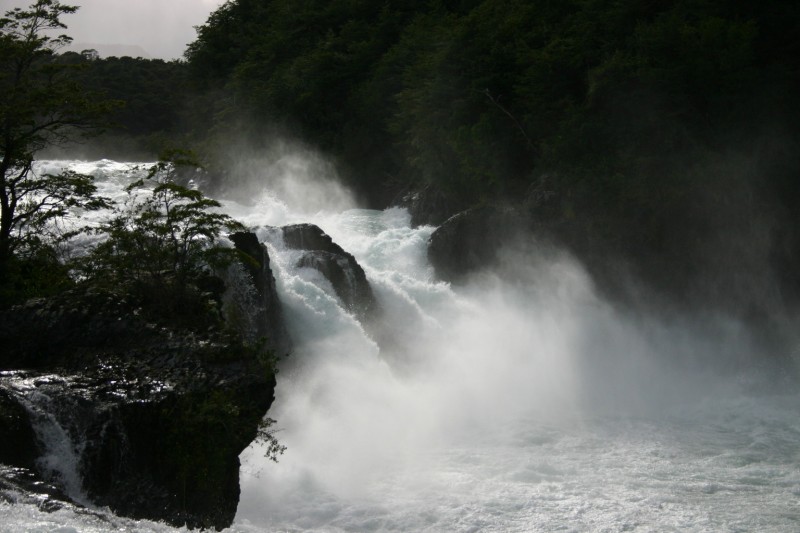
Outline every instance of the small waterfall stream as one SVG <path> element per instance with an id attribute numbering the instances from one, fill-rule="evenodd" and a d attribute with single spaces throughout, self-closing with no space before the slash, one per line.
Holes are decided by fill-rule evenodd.
<path id="1" fill-rule="evenodd" d="M 38 441 L 42 449 L 42 454 L 37 461 L 38 470 L 48 480 L 64 490 L 65 494 L 77 503 L 84 504 L 88 503 L 88 499 L 82 488 L 80 465 L 81 450 L 85 437 L 80 431 L 80 408 L 72 399 L 62 395 L 54 396 L 52 391 L 64 391 L 63 379 L 56 376 L 38 376 L 32 379 L 13 376 L 1 380 L 6 390 L 12 390 L 29 412 Z M 47 382 L 55 382 L 58 386 L 51 389 Z"/>

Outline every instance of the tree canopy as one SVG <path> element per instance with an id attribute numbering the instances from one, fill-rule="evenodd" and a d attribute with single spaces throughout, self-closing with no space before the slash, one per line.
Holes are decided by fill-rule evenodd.
<path id="1" fill-rule="evenodd" d="M 37 0 L 27 9 L 17 8 L 7 12 L 0 20 L 0 158 L 0 270 L 4 275 L 14 255 L 26 245 L 37 242 L 36 236 L 46 222 L 64 214 L 67 207 L 97 208 L 103 203 L 93 196 L 95 191 L 90 178 L 72 173 L 57 175 L 39 175 L 31 168 L 35 154 L 47 146 L 63 143 L 86 133 L 97 127 L 114 104 L 89 93 L 69 75 L 70 66 L 58 63 L 56 52 L 71 40 L 65 35 L 53 36 L 52 32 L 66 28 L 59 18 L 78 9 L 55 0 Z"/>
<path id="2" fill-rule="evenodd" d="M 797 8 L 782 2 L 710 2 L 706 0 L 673 0 L 668 2 L 576 0 L 566 2 L 485 0 L 468 2 L 428 1 L 375 3 L 363 1 L 303 2 L 230 0 L 213 13 L 185 54 L 195 80 L 205 87 L 226 91 L 215 103 L 224 118 L 238 111 L 261 123 L 280 124 L 344 161 L 357 185 L 378 196 L 380 176 L 429 181 L 470 198 L 523 193 L 545 170 L 580 171 L 586 161 L 604 160 L 618 171 L 628 172 L 694 149 L 712 149 L 748 136 L 757 125 L 776 121 L 787 127 L 795 122 L 799 106 L 788 96 L 799 87 L 793 51 L 797 51 Z"/>
<path id="3" fill-rule="evenodd" d="M 763 225 L 797 229 L 800 222 L 794 205 L 800 194 L 800 62 L 800 7 L 794 3 L 697 0 L 644 1 L 580 0 L 553 2 L 546 0 L 434 0 L 373 2 L 353 0 L 291 2 L 287 0 L 229 0 L 203 24 L 185 56 L 194 81 L 216 95 L 208 109 L 218 143 L 224 146 L 234 133 L 225 127 L 244 115 L 251 124 L 278 126 L 337 158 L 349 183 L 381 207 L 408 184 L 428 184 L 462 205 L 512 199 L 555 198 L 546 218 L 565 239 L 604 243 L 621 254 L 637 253 L 640 262 L 679 260 L 689 268 L 701 268 L 703 246 L 723 247 L 722 257 L 742 257 L 733 242 L 721 242 L 720 233 L 753 234 Z M 798 257 L 800 250 L 798 230 L 784 229 L 769 256 Z"/>
<path id="4" fill-rule="evenodd" d="M 28 9 L 11 10 L 0 22 L 0 86 L 8 96 L 0 104 L 3 132 L 3 228 L 0 232 L 0 256 L 24 241 L 14 237 L 27 223 L 16 189 L 36 199 L 46 181 L 29 173 L 33 153 L 88 129 L 108 107 L 96 94 L 128 102 L 111 117 L 125 132 L 106 137 L 105 151 L 112 156 L 120 146 L 153 153 L 163 145 L 198 141 L 224 180 L 227 149 L 240 141 L 242 132 L 258 139 L 276 130 L 317 147 L 336 160 L 343 178 L 374 206 L 383 207 L 402 190 L 423 185 L 437 191 L 458 207 L 506 200 L 521 206 L 562 240 L 580 249 L 596 248 L 635 258 L 644 272 L 657 263 L 680 264 L 689 280 L 693 270 L 708 268 L 705 247 L 720 248 L 715 256 L 731 260 L 745 256 L 730 234 L 757 236 L 763 227 L 774 237 L 761 255 L 776 263 L 786 280 L 800 263 L 800 213 L 794 205 L 800 196 L 800 87 L 800 7 L 776 0 L 759 2 L 700 0 L 567 0 L 426 0 L 374 2 L 363 0 L 228 0 L 211 15 L 187 50 L 184 63 L 55 53 L 69 38 L 44 31 L 63 28 L 59 17 L 75 10 L 56 1 L 38 0 Z M 62 180 L 59 205 L 90 190 L 74 181 Z M 30 204 L 37 215 L 59 211 Z"/>
<path id="5" fill-rule="evenodd" d="M 195 113 L 191 104 L 193 92 L 190 88 L 187 73 L 187 65 L 183 62 L 127 57 L 95 57 L 90 53 L 65 52 L 57 58 L 60 63 L 72 66 L 71 75 L 75 82 L 94 93 L 121 103 L 107 116 L 108 126 L 104 132 L 87 143 L 69 146 L 61 151 L 72 154 L 78 153 L 88 158 L 105 158 L 131 160 L 155 160 L 164 149 L 186 144 L 195 117 L 202 124 L 203 120 L 199 113 Z"/>

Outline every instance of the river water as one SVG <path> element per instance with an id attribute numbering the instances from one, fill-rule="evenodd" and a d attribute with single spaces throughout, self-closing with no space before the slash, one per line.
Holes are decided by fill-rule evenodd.
<path id="1" fill-rule="evenodd" d="M 508 251 L 494 269 L 457 288 L 436 280 L 426 257 L 426 243 L 434 227 L 411 228 L 404 209 L 360 210 L 335 180 L 291 156 L 270 167 L 265 188 L 244 202 L 223 201 L 224 210 L 255 230 L 270 249 L 278 290 L 296 349 L 281 362 L 275 403 L 269 413 L 287 450 L 276 465 L 255 445 L 242 453 L 242 498 L 232 531 L 588 531 L 800 532 L 800 396 L 795 378 L 773 367 L 745 324 L 719 315 L 624 311 L 601 299 L 582 266 L 564 252 L 543 245 Z M 381 309 L 372 327 L 365 327 L 343 309 L 329 284 L 313 270 L 294 268 L 295 257 L 266 227 L 298 222 L 315 222 L 364 267 Z M 23 502 L 0 505 L 0 531 L 177 531 L 162 524 L 119 518 L 103 510 L 67 509 L 48 514 Z M 52 167 L 67 165 L 98 177 L 101 192 L 122 201 L 124 185 L 142 171 L 129 164 L 104 162 L 45 162 Z"/>

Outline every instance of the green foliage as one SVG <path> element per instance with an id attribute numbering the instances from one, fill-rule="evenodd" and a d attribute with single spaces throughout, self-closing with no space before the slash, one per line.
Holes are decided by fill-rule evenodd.
<path id="1" fill-rule="evenodd" d="M 71 66 L 71 78 L 88 90 L 119 102 L 120 106 L 112 110 L 108 117 L 108 125 L 104 132 L 89 143 L 70 145 L 63 149 L 66 154 L 81 153 L 86 157 L 132 160 L 155 158 L 170 143 L 185 142 L 194 118 L 202 124 L 207 118 L 190 114 L 191 106 L 186 103 L 192 99 L 187 76 L 188 68 L 184 62 L 126 57 L 93 58 L 74 52 L 66 52 L 57 57 L 58 63 Z"/>
<path id="2" fill-rule="evenodd" d="M 219 203 L 206 197 L 200 192 L 177 184 L 175 180 L 182 166 L 194 164 L 190 154 L 178 150 L 167 154 L 149 170 L 147 184 L 153 182 L 149 194 L 140 192 L 146 185 L 145 180 L 139 180 L 129 185 L 130 198 L 126 205 L 116 209 L 115 215 L 97 231 L 107 237 L 80 263 L 79 270 L 83 276 L 101 282 L 126 285 L 143 305 L 160 315 L 182 317 L 189 323 L 200 318 L 209 317 L 216 303 L 207 299 L 220 298 L 218 293 L 203 298 L 212 272 L 229 264 L 236 257 L 233 250 L 219 246 L 218 240 L 222 230 L 239 231 L 242 226 L 227 215 L 214 210 L 220 207 Z M 199 325 L 205 324 L 208 320 L 202 319 Z"/>
<path id="3" fill-rule="evenodd" d="M 72 287 L 74 283 L 69 274 L 69 268 L 61 261 L 59 256 L 53 248 L 48 246 L 39 246 L 28 250 L 24 256 L 12 256 L 5 267 L 4 277 L 0 285 L 0 307 L 4 308 L 23 303 L 31 298 L 52 296 Z"/>
<path id="4" fill-rule="evenodd" d="M 73 173 L 39 176 L 31 170 L 34 154 L 44 148 L 80 136 L 97 126 L 114 104 L 87 91 L 69 77 L 70 66 L 55 62 L 55 52 L 71 40 L 65 35 L 53 36 L 52 32 L 65 28 L 59 16 L 75 12 L 76 8 L 53 0 L 38 0 L 27 9 L 17 8 L 7 12 L 0 20 L 0 158 L 0 272 L 7 268 L 15 254 L 33 241 L 41 240 L 41 229 L 63 215 L 68 208 L 96 209 L 103 206 L 103 201 L 93 197 L 95 190 L 89 177 Z"/>
<path id="5" fill-rule="evenodd" d="M 748 128 L 766 102 L 756 96 L 758 80 L 782 73 L 781 85 L 797 87 L 797 70 L 783 50 L 797 48 L 797 39 L 775 37 L 773 30 L 797 24 L 798 10 L 782 7 L 783 21 L 771 14 L 778 6 L 736 2 L 729 6 L 698 0 L 613 2 L 609 0 L 444 2 L 438 1 L 368 3 L 350 1 L 293 3 L 282 0 L 260 2 L 230 0 L 210 17 L 185 55 L 195 79 L 228 95 L 217 100 L 222 117 L 236 116 L 237 111 L 259 121 L 293 128 L 297 135 L 342 158 L 356 185 L 370 195 L 390 176 L 406 181 L 426 181 L 470 201 L 522 194 L 544 172 L 556 170 L 569 180 L 563 187 L 581 189 L 584 179 L 605 181 L 608 176 L 589 177 L 585 168 L 609 172 L 641 176 L 641 164 L 653 169 L 687 148 L 712 149 Z M 781 40 L 781 50 L 769 51 L 775 40 Z"/>
<path id="6" fill-rule="evenodd" d="M 135 193 L 146 184 L 142 179 L 129 185 L 130 200 L 100 231 L 109 238 L 98 246 L 91 256 L 90 269 L 109 272 L 124 280 L 147 281 L 174 279 L 181 285 L 225 261 L 228 252 L 216 244 L 223 229 L 233 231 L 241 229 L 241 225 L 225 214 L 212 210 L 221 207 L 217 201 L 207 198 L 201 192 L 177 184 L 175 180 L 180 167 L 193 163 L 188 153 L 172 152 L 151 167 L 147 178 L 155 182 L 149 194 L 142 199 Z"/>
<path id="7" fill-rule="evenodd" d="M 257 432 L 256 442 L 265 446 L 264 456 L 273 462 L 277 462 L 279 456 L 283 455 L 286 450 L 286 446 L 280 444 L 275 434 L 278 431 L 271 427 L 277 422 L 273 418 L 264 417 L 259 424 Z"/>
<path id="8" fill-rule="evenodd" d="M 533 215 L 562 232 L 567 241 L 604 245 L 637 261 L 646 256 L 668 264 L 700 262 L 700 242 L 714 241 L 721 228 L 739 228 L 742 220 L 778 217 L 777 225 L 796 229 L 800 221 L 796 206 L 800 163 L 795 155 L 800 144 L 800 8 L 796 3 L 767 0 L 762 2 L 568 0 L 559 2 L 544 0 L 424 0 L 408 2 L 230 0 L 201 27 L 186 56 L 193 79 L 204 88 L 213 88 L 211 135 L 225 146 L 241 123 L 230 119 L 243 116 L 257 124 L 277 125 L 334 156 L 351 185 L 380 208 L 398 192 L 416 183 L 442 192 L 459 205 L 506 200 L 519 201 L 544 191 L 552 199 L 545 212 Z M 778 254 L 783 257 L 800 247 L 800 231 L 784 230 Z M 747 161 L 733 173 L 730 159 Z"/>
<path id="9" fill-rule="evenodd" d="M 10 244 L 12 252 L 26 253 L 31 250 L 49 244 L 57 245 L 60 241 L 70 238 L 74 232 L 62 232 L 53 224 L 68 215 L 71 210 L 91 211 L 110 207 L 109 200 L 96 194 L 97 189 L 92 176 L 80 174 L 73 171 L 65 171 L 59 174 L 46 174 L 38 175 L 30 170 L 24 173 L 13 176 L 7 181 L 13 185 L 13 191 L 9 196 L 13 198 L 14 215 L 11 221 L 12 238 Z"/>

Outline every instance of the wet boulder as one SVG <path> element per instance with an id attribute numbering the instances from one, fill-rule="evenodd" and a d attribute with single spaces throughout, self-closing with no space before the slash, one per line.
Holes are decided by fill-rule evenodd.
<path id="1" fill-rule="evenodd" d="M 76 503 L 85 500 L 124 516 L 164 521 L 172 525 L 222 529 L 232 523 L 239 501 L 239 455 L 259 434 L 262 420 L 274 398 L 275 379 L 268 359 L 222 325 L 195 331 L 156 321 L 134 303 L 106 289 L 80 287 L 57 296 L 39 300 L 0 312 L 0 345 L 9 348 L 0 359 L 5 372 L 0 373 L 0 435 L 3 439 L 1 460 L 11 466 L 28 466 L 39 482 L 55 485 Z M 36 455 L 31 466 L 31 449 Z"/>
<path id="2" fill-rule="evenodd" d="M 312 251 L 322 251 L 337 255 L 344 256 L 351 255 L 346 252 L 337 244 L 333 242 L 332 238 L 316 225 L 307 223 L 302 223 L 283 226 L 280 228 L 284 246 L 289 249 Z"/>
<path id="3" fill-rule="evenodd" d="M 295 224 L 281 227 L 283 243 L 286 248 L 304 251 L 295 265 L 301 268 L 309 268 L 317 270 L 329 281 L 338 297 L 346 309 L 364 323 L 374 319 L 378 309 L 378 305 L 364 271 L 353 256 L 344 250 L 316 225 L 310 224 Z"/>
<path id="4" fill-rule="evenodd" d="M 445 281 L 461 282 L 470 274 L 493 266 L 498 258 L 498 254 L 503 248 L 514 244 L 525 238 L 528 227 L 526 219 L 515 209 L 503 206 L 480 206 L 463 211 L 451 217 L 432 233 L 429 242 L 428 257 L 438 276 Z"/>
<path id="5" fill-rule="evenodd" d="M 30 469 L 34 467 L 36 458 L 40 454 L 36 439 L 27 410 L 14 399 L 10 392 L 0 387 L 0 440 L 3 444 L 0 448 L 0 464 Z"/>
<path id="6" fill-rule="evenodd" d="M 423 225 L 439 225 L 463 207 L 459 203 L 439 189 L 431 185 L 424 185 L 405 190 L 392 202 L 393 206 L 406 208 L 411 216 L 411 225 L 415 227 Z"/>
<path id="7" fill-rule="evenodd" d="M 65 509 L 70 509 L 74 512 L 81 512 L 87 514 L 93 513 L 81 506 L 76 506 L 70 502 L 69 498 L 57 486 L 42 481 L 40 477 L 31 469 L 0 464 L 0 502 L 6 502 L 10 504 L 28 504 L 33 505 L 43 512 L 53 512 Z"/>
<path id="8" fill-rule="evenodd" d="M 258 339 L 266 339 L 266 347 L 278 355 L 286 355 L 291 351 L 292 343 L 284 319 L 280 301 L 277 292 L 275 279 L 270 266 L 270 257 L 267 249 L 252 232 L 238 232 L 230 235 L 230 239 L 243 256 L 241 262 L 251 279 L 257 298 L 255 305 L 256 309 L 250 311 L 246 319 L 253 329 L 251 336 Z"/>
<path id="9" fill-rule="evenodd" d="M 348 257 L 322 251 L 308 251 L 301 256 L 297 263 L 298 267 L 315 269 L 321 273 L 331 284 L 346 309 L 352 313 L 362 321 L 367 320 L 376 307 L 375 300 L 371 288 L 361 267 Z"/>

